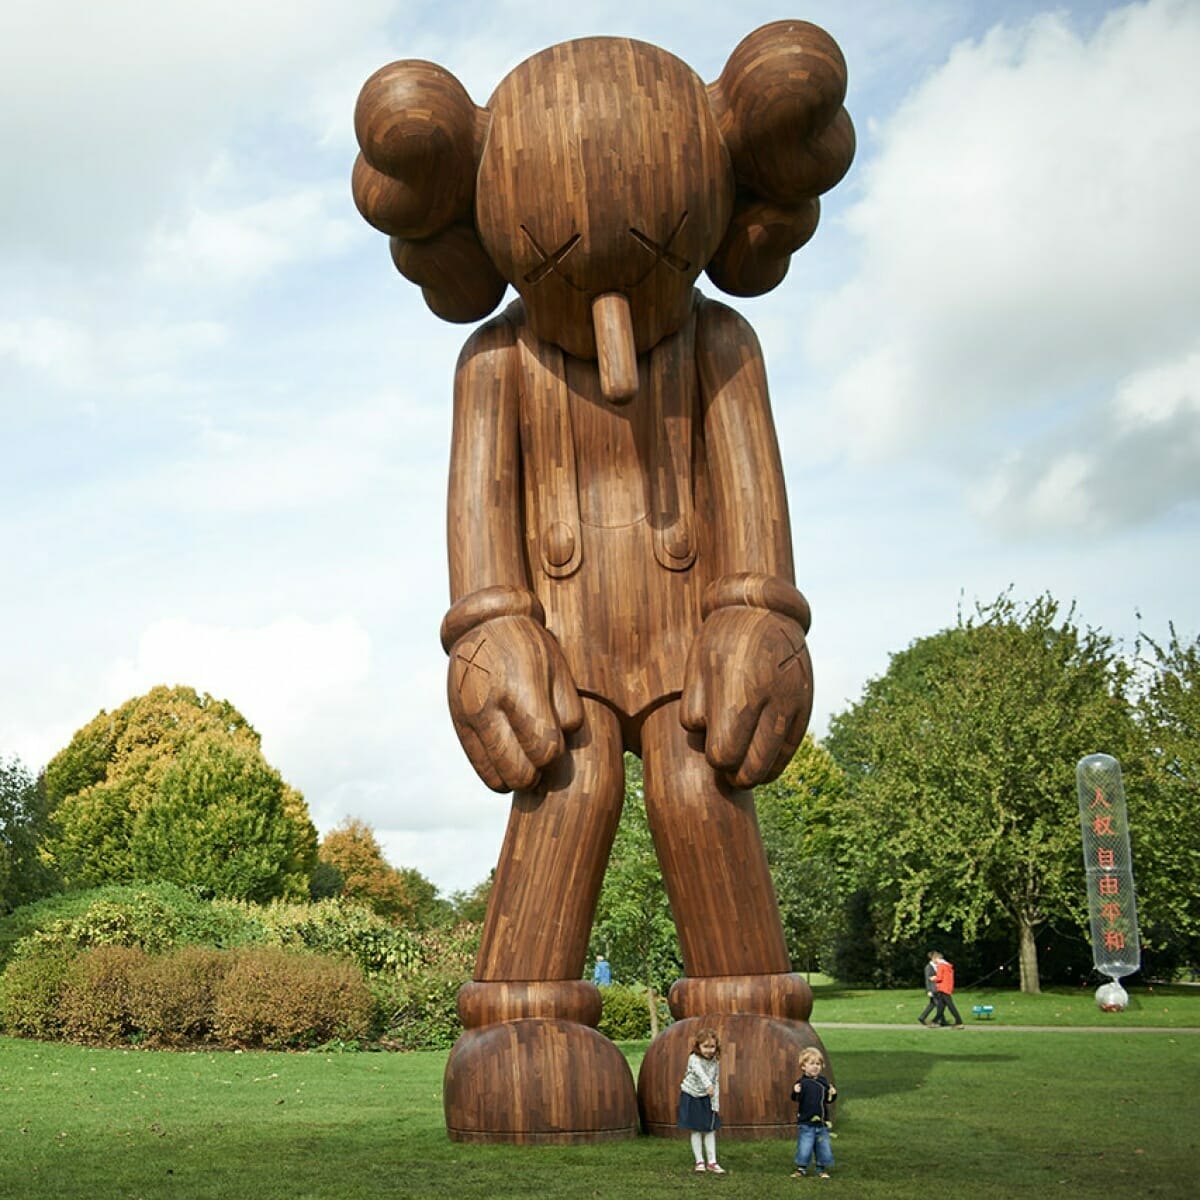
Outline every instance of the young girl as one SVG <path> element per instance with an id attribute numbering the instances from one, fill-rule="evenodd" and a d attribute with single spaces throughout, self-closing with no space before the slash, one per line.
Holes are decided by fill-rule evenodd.
<path id="1" fill-rule="evenodd" d="M 701 1029 L 696 1034 L 681 1087 L 678 1126 L 691 1131 L 691 1143 L 697 1172 L 726 1173 L 717 1161 L 715 1131 L 720 1127 L 719 1104 L 719 1061 L 720 1045 L 717 1033 L 711 1029 Z"/>
<path id="2" fill-rule="evenodd" d="M 798 1062 L 801 1075 L 792 1089 L 792 1097 L 798 1106 L 798 1135 L 793 1178 L 805 1177 L 814 1149 L 819 1178 L 830 1178 L 829 1170 L 835 1165 L 830 1143 L 829 1106 L 836 1100 L 837 1090 L 822 1073 L 825 1065 L 822 1054 L 815 1047 L 807 1047 L 800 1053 Z"/>

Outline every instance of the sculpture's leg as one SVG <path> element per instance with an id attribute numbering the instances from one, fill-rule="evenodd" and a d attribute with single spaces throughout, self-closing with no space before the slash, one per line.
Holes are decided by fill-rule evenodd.
<path id="1" fill-rule="evenodd" d="M 600 703 L 585 699 L 585 724 L 568 741 L 568 752 L 547 772 L 536 790 L 514 794 L 510 819 L 493 884 L 473 982 L 460 991 L 459 1012 L 466 1030 L 452 1050 L 445 1074 L 444 1103 L 449 1135 L 453 1140 L 491 1142 L 583 1142 L 633 1136 L 638 1126 L 633 1077 L 622 1053 L 594 1029 L 600 1017 L 600 991 L 582 978 L 590 930 L 623 799 L 622 739 L 616 717 Z"/>
<path id="2" fill-rule="evenodd" d="M 677 928 L 687 978 L 675 982 L 668 999 L 676 1022 L 652 1042 L 641 1067 L 638 1090 L 643 1126 L 651 1134 L 674 1135 L 679 1086 L 695 1031 L 708 1024 L 717 1030 L 722 1042 L 722 1135 L 740 1139 L 794 1135 L 795 1110 L 789 1098 L 801 1047 L 821 1044 L 808 1022 L 812 1005 L 812 992 L 802 977 L 792 972 L 750 791 L 735 790 L 717 777 L 704 758 L 701 738 L 682 729 L 677 702 L 652 713 L 642 730 L 645 794 L 648 817 Z"/>

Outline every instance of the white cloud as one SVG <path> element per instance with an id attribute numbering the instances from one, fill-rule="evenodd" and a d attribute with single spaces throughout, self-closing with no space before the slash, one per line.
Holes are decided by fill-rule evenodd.
<path id="1" fill-rule="evenodd" d="M 309 188 L 220 210 L 193 209 L 181 224 L 173 225 L 164 221 L 151 237 L 147 251 L 147 273 L 154 279 L 183 283 L 243 284 L 257 280 L 280 266 L 301 260 L 309 263 L 340 251 L 359 232 L 347 211 L 345 189 Z"/>
<path id="2" fill-rule="evenodd" d="M 369 636 L 351 616 L 317 623 L 297 616 L 286 616 L 258 628 L 209 626 L 184 618 L 163 618 L 142 631 L 134 658 L 118 660 L 109 674 L 107 690 L 117 705 L 160 684 L 184 684 L 231 701 L 263 735 L 265 756 L 274 763 L 308 743 L 325 744 L 323 726 L 339 708 L 348 704 L 370 674 L 371 645 Z"/>
<path id="3" fill-rule="evenodd" d="M 962 43 L 877 132 L 878 154 L 862 166 L 862 197 L 845 219 L 860 242 L 861 269 L 812 322 L 809 351 L 831 374 L 822 440 L 839 440 L 852 455 L 873 460 L 917 452 L 961 451 L 965 469 L 975 472 L 1016 441 L 1017 458 L 1032 455 L 1045 469 L 1029 510 L 1088 521 L 1096 488 L 1084 486 L 1114 400 L 1112 379 L 1149 378 L 1190 353 L 1200 317 L 1200 234 L 1194 216 L 1200 197 L 1200 108 L 1194 100 L 1194 63 L 1200 55 L 1200 7 L 1180 0 L 1154 0 L 1110 13 L 1089 38 L 1075 33 L 1062 14 L 1045 14 L 1018 28 L 996 27 L 982 41 Z M 1036 416 L 1041 429 L 1014 428 L 1015 419 Z M 1069 406 L 1086 406 L 1087 420 L 1069 421 Z M 993 478 L 990 495 L 1006 493 Z"/>
<path id="4" fill-rule="evenodd" d="M 89 321 L 43 316 L 0 321 L 0 365 L 5 362 L 38 375 L 57 386 L 94 395 L 105 390 L 139 391 L 161 382 L 161 377 L 199 353 L 224 345 L 228 332 L 220 322 L 201 320 L 157 323 L 141 322 L 121 324 L 104 317 Z"/>
<path id="5" fill-rule="evenodd" d="M 510 804 L 506 797 L 492 796 L 491 812 L 485 812 L 469 827 L 447 825 L 430 831 L 413 832 L 409 830 L 375 829 L 386 860 L 397 866 L 414 867 L 427 877 L 435 881 L 444 895 L 460 890 L 467 891 L 485 879 L 498 858 Z"/>
<path id="6" fill-rule="evenodd" d="M 1200 434 L 1200 347 L 1196 351 L 1176 361 L 1157 366 L 1127 379 L 1118 389 L 1113 406 L 1115 427 L 1122 432 L 1163 429 L 1179 418 L 1190 418 L 1197 423 L 1194 433 Z"/>
<path id="7" fill-rule="evenodd" d="M 190 513 L 255 514 L 303 510 L 336 502 L 365 499 L 378 487 L 411 491 L 423 488 L 429 496 L 444 492 L 445 453 L 431 425 L 446 425 L 442 404 L 423 407 L 405 394 L 390 394 L 370 398 L 347 407 L 314 412 L 309 407 L 285 403 L 241 417 L 229 412 L 221 424 L 206 416 L 197 417 L 194 440 L 183 456 L 158 464 L 150 474 L 130 485 L 141 494 L 156 496 L 157 502 Z"/>
<path id="8" fill-rule="evenodd" d="M 72 254 L 78 264 L 124 254 L 177 206 L 187 202 L 227 143 L 240 144 L 244 170 L 251 171 L 261 154 L 249 149 L 268 121 L 312 127 L 311 95 L 328 90 L 348 57 L 364 55 L 384 42 L 383 22 L 401 5 L 395 0 L 361 0 L 350 6 L 335 0 L 192 0 L 168 5 L 158 0 L 20 0 L 0 6 L 0 143 L 6 147 L 6 186 L 0 194 L 0 243 L 20 253 Z"/>
<path id="9" fill-rule="evenodd" d="M 1111 400 L 1103 408 L 1060 430 L 1053 440 L 1042 440 L 1015 454 L 976 485 L 970 497 L 979 515 L 1009 532 L 1024 533 L 1036 530 L 1091 531 L 1133 523 L 1184 504 L 1200 502 L 1200 354 L 1199 350 L 1135 373 L 1119 383 Z"/>

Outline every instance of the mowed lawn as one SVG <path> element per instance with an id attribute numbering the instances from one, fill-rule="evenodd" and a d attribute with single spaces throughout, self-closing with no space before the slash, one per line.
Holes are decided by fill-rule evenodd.
<path id="1" fill-rule="evenodd" d="M 1149 1196 L 1190 1198 L 1200 1195 L 1200 1033 L 1177 1029 L 1149 1032 L 1073 1029 L 1045 1032 L 977 1022 L 962 1031 L 920 1029 L 903 1015 L 890 1029 L 823 1028 L 843 1096 L 834 1147 L 838 1162 L 832 1181 L 790 1180 L 791 1142 L 720 1143 L 727 1177 L 694 1176 L 685 1143 L 656 1139 L 583 1147 L 478 1147 L 453 1144 L 444 1135 L 440 1095 L 444 1053 L 175 1053 L 88 1049 L 0 1039 L 0 1197 L 24 1200 L 251 1200 L 357 1200 L 368 1197 L 658 1197 L 719 1191 L 731 1197 L 771 1197 L 823 1189 L 854 1197 L 900 1198 Z M 642 1045 L 625 1046 L 635 1069 Z M 900 993 L 876 993 L 879 1003 L 895 1003 Z"/>

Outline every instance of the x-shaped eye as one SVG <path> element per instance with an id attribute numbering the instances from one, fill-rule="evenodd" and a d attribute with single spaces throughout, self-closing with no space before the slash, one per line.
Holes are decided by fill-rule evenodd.
<path id="1" fill-rule="evenodd" d="M 524 275 L 524 283 L 535 284 L 541 281 L 549 274 L 556 271 L 561 262 L 580 240 L 580 235 L 577 231 L 561 246 L 552 253 L 547 253 L 526 226 L 520 225 L 521 229 L 541 259 L 538 265 Z"/>
<path id="2" fill-rule="evenodd" d="M 655 255 L 655 266 L 660 261 L 680 272 L 685 273 L 690 269 L 690 262 L 670 249 L 671 245 L 684 226 L 688 215 L 685 210 L 665 242 L 662 246 L 642 231 L 631 227 L 629 231 L 636 240 Z"/>

